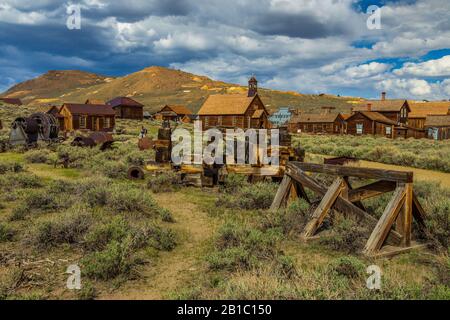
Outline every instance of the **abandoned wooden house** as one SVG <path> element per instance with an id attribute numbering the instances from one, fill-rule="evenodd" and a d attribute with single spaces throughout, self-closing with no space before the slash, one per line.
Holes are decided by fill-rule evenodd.
<path id="1" fill-rule="evenodd" d="M 128 97 L 118 97 L 114 99 L 107 102 L 106 104 L 112 106 L 115 112 L 117 118 L 128 119 L 143 120 L 143 105 L 140 103 Z"/>
<path id="2" fill-rule="evenodd" d="M 411 111 L 409 115 L 408 125 L 415 128 L 424 129 L 425 127 L 425 123 L 427 116 L 432 116 L 437 115 L 439 116 L 450 115 L 450 102 L 411 102 L 409 103 Z"/>
<path id="3" fill-rule="evenodd" d="M 16 98 L 0 98 L 0 102 L 3 102 L 4 104 L 11 105 L 21 106 L 22 105 L 22 101 L 20 99 Z"/>
<path id="4" fill-rule="evenodd" d="M 450 115 L 434 115 L 432 116 L 427 116 L 425 123 L 425 128 L 428 138 L 436 140 L 441 140 L 450 139 Z"/>
<path id="5" fill-rule="evenodd" d="M 209 96 L 202 106 L 198 113 L 199 118 L 202 122 L 203 128 L 206 129 L 216 127 L 249 129 L 247 128 L 261 129 L 270 127 L 270 123 L 268 119 L 268 112 L 257 91 L 257 80 L 253 76 L 249 81 L 248 94 L 237 94 L 215 95 Z"/>
<path id="6" fill-rule="evenodd" d="M 324 113 L 320 114 L 316 113 L 302 113 L 295 116 L 290 120 L 288 127 L 290 132 L 297 133 L 303 133 L 326 134 L 344 134 L 346 131 L 346 124 L 344 119 L 340 113 Z"/>
<path id="7" fill-rule="evenodd" d="M 115 110 L 109 105 L 100 105 L 74 104 L 66 103 L 60 108 L 59 113 L 63 118 L 63 131 L 87 130 L 94 131 L 103 131 L 108 132 L 113 131 L 115 124 Z"/>
<path id="8" fill-rule="evenodd" d="M 402 131 L 397 130 L 397 122 L 390 119 L 386 117 L 382 114 L 377 112 L 362 111 L 358 111 L 348 118 L 346 122 L 347 128 L 347 134 L 354 135 L 377 135 L 384 136 L 390 138 L 395 138 L 397 133 L 401 135 Z"/>
<path id="9" fill-rule="evenodd" d="M 377 112 L 381 114 L 385 117 L 393 121 L 397 124 L 408 124 L 408 116 L 411 111 L 409 104 L 407 100 L 390 100 L 386 99 L 386 93 L 383 91 L 381 100 L 372 100 L 366 101 L 356 106 L 352 109 L 352 113 L 355 113 L 359 111 Z"/>
<path id="10" fill-rule="evenodd" d="M 168 120 L 177 122 L 182 120 L 185 116 L 189 116 L 192 115 L 192 111 L 187 108 L 187 107 L 180 105 L 165 105 L 154 117 L 158 120 Z"/>

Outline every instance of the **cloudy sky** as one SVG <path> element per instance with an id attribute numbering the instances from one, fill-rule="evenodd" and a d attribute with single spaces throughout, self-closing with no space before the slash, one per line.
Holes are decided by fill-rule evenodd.
<path id="1" fill-rule="evenodd" d="M 363 0 L 142 0 L 129 0 L 125 1 L 99 0 L 60 1 L 52 0 L 0 0 L 0 92 L 13 84 L 38 75 L 48 70 L 77 69 L 108 75 L 120 76 L 154 65 L 172 67 L 226 81 L 244 84 L 249 75 L 255 74 L 263 86 L 277 89 L 298 91 L 304 93 L 329 93 L 377 98 L 380 91 L 387 90 L 390 97 L 424 99 L 450 99 L 450 0 Z M 79 5 L 81 9 L 81 29 L 69 30 L 66 25 L 69 5 Z M 367 8 L 374 4 L 381 8 L 381 29 L 369 30 Z"/>

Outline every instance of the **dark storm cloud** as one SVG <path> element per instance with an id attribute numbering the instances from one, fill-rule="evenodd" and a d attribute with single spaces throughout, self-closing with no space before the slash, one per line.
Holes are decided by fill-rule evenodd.
<path id="1" fill-rule="evenodd" d="M 309 39 L 314 39 L 323 38 L 331 36 L 343 35 L 347 35 L 351 33 L 351 30 L 345 24 L 332 22 L 328 21 L 324 22 L 319 20 L 316 16 L 305 14 L 294 14 L 271 12 L 262 15 L 256 19 L 253 25 L 254 30 L 264 35 L 279 35 Z"/>

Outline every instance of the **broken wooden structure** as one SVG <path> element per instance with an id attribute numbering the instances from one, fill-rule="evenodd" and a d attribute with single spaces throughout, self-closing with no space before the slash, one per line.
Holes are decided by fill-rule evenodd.
<path id="1" fill-rule="evenodd" d="M 337 211 L 347 214 L 352 214 L 374 228 L 363 250 L 365 255 L 372 257 L 389 256 L 426 246 L 412 241 L 412 220 L 415 219 L 421 231 L 425 233 L 425 213 L 422 207 L 413 191 L 413 173 L 397 171 L 335 165 L 327 165 L 296 162 L 289 162 L 286 168 L 286 172 L 271 207 L 272 210 L 276 210 L 285 205 L 291 199 L 300 197 L 311 203 L 304 189 L 309 189 L 322 199 L 312 213 L 301 234 L 302 240 L 308 240 L 320 237 L 317 233 L 327 215 L 332 211 Z M 393 191 L 393 196 L 384 211 L 382 217 L 378 220 L 369 214 L 363 205 L 362 200 L 378 196 Z M 309 172 L 336 176 L 335 180 L 328 188 L 306 173 Z M 354 189 L 349 181 L 349 177 L 376 180 L 368 184 Z"/>

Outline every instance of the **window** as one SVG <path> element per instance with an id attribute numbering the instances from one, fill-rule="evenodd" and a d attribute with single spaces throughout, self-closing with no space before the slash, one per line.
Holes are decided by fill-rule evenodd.
<path id="1" fill-rule="evenodd" d="M 356 126 L 356 133 L 359 134 L 363 134 L 363 124 L 361 123 L 357 123 Z"/>
<path id="2" fill-rule="evenodd" d="M 111 121 L 109 120 L 112 120 L 108 117 L 107 116 L 104 120 L 104 127 L 106 128 L 110 128 L 111 126 Z"/>
<path id="3" fill-rule="evenodd" d="M 85 129 L 86 127 L 87 117 L 85 116 L 80 116 L 79 123 L 80 129 Z"/>
<path id="4" fill-rule="evenodd" d="M 386 128 L 386 135 L 391 135 L 392 133 L 392 127 L 388 126 Z"/>

